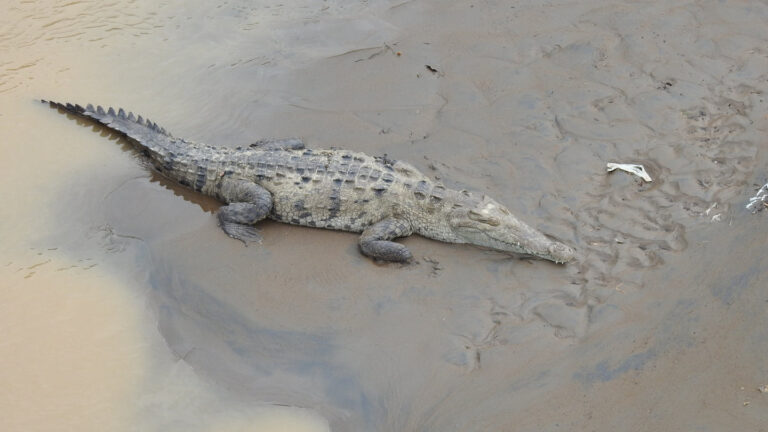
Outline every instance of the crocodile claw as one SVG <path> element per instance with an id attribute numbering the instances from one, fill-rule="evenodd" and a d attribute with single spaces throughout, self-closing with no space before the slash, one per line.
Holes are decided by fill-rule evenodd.
<path id="1" fill-rule="evenodd" d="M 252 242 L 261 243 L 263 238 L 260 234 L 259 230 L 252 226 L 233 222 L 222 222 L 221 227 L 227 235 L 234 239 L 242 241 L 246 247 Z"/>

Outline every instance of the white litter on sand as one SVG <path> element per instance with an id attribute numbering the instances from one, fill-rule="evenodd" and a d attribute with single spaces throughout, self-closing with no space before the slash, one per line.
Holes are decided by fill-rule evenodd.
<path id="1" fill-rule="evenodd" d="M 749 202 L 746 206 L 746 209 L 750 210 L 754 213 L 760 211 L 768 205 L 768 182 L 757 191 L 756 195 L 750 198 Z"/>
<path id="2" fill-rule="evenodd" d="M 652 182 L 652 179 L 645 169 L 642 165 L 632 164 L 625 164 L 608 162 L 607 165 L 607 171 L 611 172 L 617 169 L 636 175 L 640 177 L 647 182 Z"/>

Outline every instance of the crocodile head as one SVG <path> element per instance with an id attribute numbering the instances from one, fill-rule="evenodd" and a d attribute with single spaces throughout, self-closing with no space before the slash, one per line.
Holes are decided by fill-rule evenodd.
<path id="1" fill-rule="evenodd" d="M 549 238 L 539 231 L 529 226 L 512 215 L 506 207 L 487 197 L 483 197 L 482 201 L 473 203 L 475 205 L 457 207 L 452 210 L 448 216 L 448 224 L 458 241 L 490 248 L 500 251 L 520 254 L 531 255 L 558 263 L 564 263 L 569 261 L 573 258 L 575 253 L 574 249 L 564 244 Z"/>

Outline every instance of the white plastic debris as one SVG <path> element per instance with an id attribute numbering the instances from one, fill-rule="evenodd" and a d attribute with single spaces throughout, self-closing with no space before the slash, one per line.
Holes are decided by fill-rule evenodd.
<path id="1" fill-rule="evenodd" d="M 645 169 L 642 165 L 634 164 L 625 164 L 608 162 L 607 165 L 607 171 L 611 172 L 617 169 L 633 174 L 640 177 L 647 182 L 652 182 L 652 179 Z"/>
<path id="2" fill-rule="evenodd" d="M 768 205 L 768 182 L 758 190 L 755 196 L 750 198 L 749 202 L 746 206 L 746 209 L 750 210 L 754 213 L 758 212 Z"/>

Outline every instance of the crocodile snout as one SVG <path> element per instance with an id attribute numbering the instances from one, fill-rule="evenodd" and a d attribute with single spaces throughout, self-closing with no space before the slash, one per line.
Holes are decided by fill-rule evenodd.
<path id="1" fill-rule="evenodd" d="M 575 253 L 574 249 L 562 243 L 556 242 L 549 246 L 548 250 L 551 256 L 558 262 L 564 263 L 569 261 L 574 258 Z"/>

